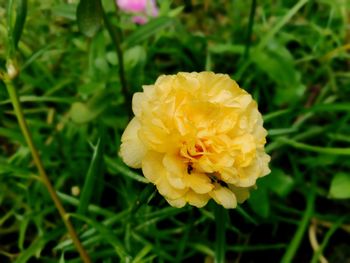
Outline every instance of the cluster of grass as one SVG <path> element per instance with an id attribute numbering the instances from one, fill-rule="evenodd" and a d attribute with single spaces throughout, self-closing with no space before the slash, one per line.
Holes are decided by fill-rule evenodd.
<path id="1" fill-rule="evenodd" d="M 160 0 L 160 16 L 141 26 L 134 25 L 127 14 L 117 12 L 113 1 L 104 0 L 102 17 L 98 17 L 98 9 L 79 27 L 88 31 L 90 38 L 79 31 L 76 15 L 78 1 L 51 0 L 45 1 L 29 0 L 26 19 L 22 34 L 8 31 L 9 25 L 20 16 L 20 0 L 10 0 L 0 7 L 0 17 L 13 17 L 0 20 L 0 69 L 3 75 L 11 62 L 20 72 L 11 82 L 18 91 L 26 119 L 45 168 L 86 250 L 94 262 L 213 262 L 314 262 L 349 262 L 350 206 L 350 57 L 349 0 L 254 1 L 176 1 Z M 151 185 L 147 184 L 140 171 L 127 168 L 118 157 L 120 137 L 129 119 L 130 96 L 141 89 L 142 84 L 152 84 L 160 74 L 209 70 L 229 74 L 257 100 L 269 133 L 267 150 L 271 157 L 271 174 L 258 180 L 258 191 L 253 191 L 249 200 L 234 210 L 218 210 L 214 201 L 201 209 L 188 206 L 182 209 L 171 208 Z M 21 132 L 4 81 L 0 81 L 0 262 L 82 262 L 33 162 L 30 150 Z M 18 39 L 18 48 L 9 52 L 12 39 Z"/>

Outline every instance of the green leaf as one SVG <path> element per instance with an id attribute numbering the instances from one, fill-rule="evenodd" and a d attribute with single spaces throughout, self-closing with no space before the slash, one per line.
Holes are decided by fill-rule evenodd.
<path id="1" fill-rule="evenodd" d="M 24 244 L 26 236 L 27 229 L 31 218 L 29 217 L 24 217 L 20 224 L 19 231 L 18 244 L 18 248 L 19 246 L 20 250 L 23 250 L 24 246 Z"/>
<path id="2" fill-rule="evenodd" d="M 89 99 L 87 103 L 77 102 L 73 103 L 70 110 L 70 116 L 73 122 L 77 123 L 78 124 L 84 124 L 89 122 L 93 120 L 99 116 L 109 105 L 109 103 L 113 97 L 112 97 L 110 93 L 104 89 L 103 90 L 96 92 L 96 93 L 93 97 Z"/>
<path id="3" fill-rule="evenodd" d="M 80 199 L 80 201 L 78 209 L 78 213 L 84 215 L 86 212 L 91 201 L 94 190 L 95 184 L 97 180 L 98 177 L 102 176 L 103 164 L 103 159 L 104 147 L 105 143 L 104 132 L 102 132 L 102 134 L 95 147 L 94 146 L 94 150 L 92 158 L 82 191 Z"/>
<path id="4" fill-rule="evenodd" d="M 19 0 L 17 1 L 18 3 L 16 9 L 16 21 L 13 30 L 13 39 L 15 48 L 17 48 L 21 35 L 23 31 L 24 26 L 27 13 L 27 0 Z"/>
<path id="5" fill-rule="evenodd" d="M 333 178 L 331 182 L 330 190 L 329 191 L 329 195 L 331 198 L 338 199 L 343 199 L 350 198 L 350 174 L 344 173 L 340 172 L 342 173 L 337 173 Z"/>
<path id="6" fill-rule="evenodd" d="M 77 8 L 77 20 L 79 29 L 82 33 L 88 37 L 92 37 L 96 34 L 100 27 L 102 23 L 102 17 L 103 19 L 102 12 L 101 0 L 80 0 L 80 1 Z"/>
<path id="7" fill-rule="evenodd" d="M 271 174 L 270 174 L 259 181 L 264 182 L 264 185 L 279 196 L 284 197 L 286 196 L 293 190 L 294 184 L 293 178 L 284 173 L 284 171 L 280 169 L 270 169 L 272 170 Z"/>
<path id="8" fill-rule="evenodd" d="M 269 78 L 277 84 L 276 93 L 274 100 L 277 105 L 288 103 L 289 104 L 294 101 L 298 99 L 303 95 L 305 90 L 305 86 L 301 82 L 301 77 L 300 72 L 297 71 L 294 65 L 294 60 L 290 52 L 283 46 L 276 42 L 273 42 L 263 50 L 256 48 L 252 53 L 252 59 L 255 64 L 259 67 L 261 71 L 265 72 L 269 77 Z"/>
<path id="9" fill-rule="evenodd" d="M 137 44 L 147 39 L 161 30 L 169 26 L 174 23 L 174 20 L 168 17 L 159 17 L 159 18 L 152 20 L 146 24 L 141 27 L 140 27 L 124 41 L 123 45 L 128 46 L 132 46 Z"/>
<path id="10" fill-rule="evenodd" d="M 94 36 L 91 42 L 91 44 L 89 50 L 89 73 L 90 79 L 91 79 L 96 82 L 104 83 L 107 77 L 108 77 L 109 67 L 107 60 L 105 39 L 103 32 L 100 32 Z"/>
<path id="11" fill-rule="evenodd" d="M 27 13 L 27 0 L 12 0 L 8 2 L 7 16 L 8 30 L 9 40 L 8 38 L 10 48 L 9 52 L 11 57 L 14 54 L 10 52 L 12 52 L 17 48 L 24 26 Z"/>
<path id="12" fill-rule="evenodd" d="M 56 16 L 60 16 L 70 20 L 75 21 L 76 19 L 77 6 L 74 4 L 67 4 L 63 3 L 61 4 L 60 4 L 53 6 L 51 10 L 54 15 Z"/>
<path id="13" fill-rule="evenodd" d="M 149 244 L 144 247 L 144 248 L 140 250 L 138 254 L 137 254 L 132 262 L 133 263 L 140 263 L 145 262 L 144 259 L 147 254 L 153 249 L 152 245 Z"/>
<path id="14" fill-rule="evenodd" d="M 74 123 L 83 124 L 89 122 L 94 119 L 97 115 L 97 113 L 92 112 L 87 106 L 87 105 L 81 102 L 76 102 L 72 104 L 70 111 L 70 116 Z"/>
<path id="15" fill-rule="evenodd" d="M 126 70 L 130 70 L 135 67 L 139 64 L 141 63 L 141 64 L 145 63 L 147 54 L 146 55 L 146 50 L 141 46 L 135 46 L 125 51 L 127 52 L 124 53 L 124 62 Z"/>
<path id="16" fill-rule="evenodd" d="M 252 191 L 249 200 L 248 198 L 248 202 L 253 211 L 257 214 L 263 218 L 267 218 L 269 216 L 270 212 L 270 204 L 267 190 L 265 187 L 261 187 L 256 190 Z"/>

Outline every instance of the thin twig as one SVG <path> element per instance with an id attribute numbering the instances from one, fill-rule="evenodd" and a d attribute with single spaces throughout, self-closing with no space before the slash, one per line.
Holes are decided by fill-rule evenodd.
<path id="1" fill-rule="evenodd" d="M 318 242 L 316 233 L 317 231 L 317 223 L 316 225 L 315 221 L 312 221 L 309 227 L 309 232 L 308 230 L 309 236 L 309 240 L 312 248 L 315 253 L 320 249 L 319 243 Z M 319 260 L 322 263 L 328 263 L 328 260 L 321 254 L 320 253 Z"/>
<path id="2" fill-rule="evenodd" d="M 80 256 L 84 263 L 90 263 L 91 261 L 88 254 L 83 247 L 69 218 L 54 188 L 51 183 L 42 163 L 40 156 L 33 142 L 31 134 L 27 125 L 16 89 L 13 84 L 12 79 L 7 73 L 2 76 L 10 97 L 11 102 L 13 106 L 17 119 L 23 135 L 29 147 L 35 164 L 38 170 L 41 180 L 44 184 L 48 191 L 68 231 L 71 237 L 74 244 L 79 252 Z"/>

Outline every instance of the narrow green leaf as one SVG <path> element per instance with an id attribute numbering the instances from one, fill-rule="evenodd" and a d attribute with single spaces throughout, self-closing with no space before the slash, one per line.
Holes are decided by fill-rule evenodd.
<path id="1" fill-rule="evenodd" d="M 13 34 L 13 43 L 15 48 L 17 48 L 24 26 L 27 13 L 27 0 L 19 0 L 17 1 L 16 14 L 16 18 L 15 23 L 12 34 Z"/>
<path id="2" fill-rule="evenodd" d="M 214 257 L 215 255 L 215 254 L 211 247 L 206 244 L 200 243 L 190 243 L 190 245 L 189 246 L 196 251 L 198 251 L 202 253 L 211 257 Z"/>
<path id="3" fill-rule="evenodd" d="M 100 27 L 102 23 L 102 10 L 101 1 L 99 0 L 80 0 L 80 1 L 77 8 L 77 21 L 79 29 L 82 33 L 88 37 L 92 37 L 96 34 Z"/>
<path id="4" fill-rule="evenodd" d="M 284 249 L 286 248 L 286 244 L 282 243 L 279 243 L 275 244 L 265 244 L 247 245 L 234 245 L 228 248 L 229 251 L 240 252 L 253 252 L 271 250 L 279 250 Z"/>
<path id="5" fill-rule="evenodd" d="M 75 99 L 70 97 L 68 98 L 63 97 L 37 96 L 30 95 L 26 96 L 21 96 L 20 98 L 20 102 L 46 102 L 65 103 L 71 103 L 77 100 Z M 3 105 L 10 104 L 11 102 L 9 99 L 7 100 L 0 101 L 0 106 Z"/>
<path id="6" fill-rule="evenodd" d="M 329 194 L 331 198 L 339 199 L 343 199 L 350 198 L 350 174 L 341 172 L 342 173 L 337 173 L 333 178 L 331 182 L 331 184 Z"/>
<path id="7" fill-rule="evenodd" d="M 152 20 L 138 29 L 132 34 L 127 38 L 125 40 L 123 44 L 123 45 L 128 46 L 132 46 L 137 44 L 147 39 L 161 30 L 169 26 L 174 23 L 174 19 L 167 17 L 159 17 L 159 18 Z"/>
<path id="8" fill-rule="evenodd" d="M 132 262 L 133 263 L 140 263 L 145 262 L 144 259 L 147 254 L 151 251 L 153 247 L 151 245 L 147 245 L 142 249 L 140 250 L 138 254 L 137 254 Z"/>
<path id="9" fill-rule="evenodd" d="M 111 158 L 106 156 L 105 159 L 106 164 L 108 168 L 109 169 L 113 172 L 114 171 L 122 174 L 123 175 L 139 182 L 145 183 L 149 183 L 149 181 L 144 177 L 139 175 L 138 173 L 134 172 L 131 170 L 124 164 L 116 158 L 114 159 Z"/>
<path id="10" fill-rule="evenodd" d="M 26 239 L 26 233 L 28 225 L 29 225 L 30 217 L 24 217 L 20 224 L 19 233 L 18 242 L 18 246 L 22 251 L 24 247 L 25 237 Z"/>
<path id="11" fill-rule="evenodd" d="M 290 19 L 309 1 L 307 0 L 299 0 L 282 18 L 278 21 L 274 27 L 270 30 L 269 31 L 261 41 L 259 44 L 258 48 L 261 49 L 265 48 L 265 47 L 269 42 L 280 30 L 285 24 L 287 24 Z"/>
<path id="12" fill-rule="evenodd" d="M 105 216 L 106 217 L 111 217 L 116 214 L 115 213 L 106 209 L 100 207 L 92 204 L 88 206 L 88 208 L 89 212 Z M 79 201 L 79 200 L 74 197 L 73 197 L 57 191 L 57 193 L 60 198 L 64 202 L 71 205 L 78 207 L 80 202 Z"/>
<path id="13" fill-rule="evenodd" d="M 97 144 L 94 148 L 94 150 L 92 158 L 82 191 L 80 199 L 80 201 L 78 209 L 78 213 L 83 215 L 85 214 L 87 210 L 93 195 L 94 191 L 95 184 L 99 176 L 102 176 L 103 162 L 103 158 L 105 139 L 103 135 L 103 133 L 101 137 L 98 141 Z"/>
<path id="14" fill-rule="evenodd" d="M 26 263 L 32 257 L 38 254 L 43 250 L 47 243 L 51 241 L 52 240 L 56 240 L 61 234 L 62 236 L 62 229 L 60 228 L 55 229 L 57 230 L 50 231 L 46 234 L 42 236 L 39 236 L 36 240 L 32 242 L 28 248 L 21 253 L 15 262 L 16 263 Z"/>
<path id="15" fill-rule="evenodd" d="M 8 3 L 6 12 L 7 16 L 6 15 L 7 21 L 7 34 L 8 40 L 7 38 L 8 44 L 8 55 L 11 57 L 13 55 L 14 51 L 14 47 L 13 30 L 13 25 L 15 20 L 14 9 L 15 0 L 9 0 Z"/>
<path id="16" fill-rule="evenodd" d="M 130 256 L 123 245 L 117 237 L 115 233 L 109 228 L 101 224 L 94 220 L 82 215 L 78 214 L 69 214 L 73 217 L 76 218 L 85 222 L 96 229 L 99 233 L 105 242 L 106 242 L 113 246 L 113 247 L 118 255 L 121 259 L 130 260 Z"/>

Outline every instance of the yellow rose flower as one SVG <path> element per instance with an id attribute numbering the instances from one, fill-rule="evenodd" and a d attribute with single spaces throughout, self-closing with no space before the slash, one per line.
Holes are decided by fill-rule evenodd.
<path id="1" fill-rule="evenodd" d="M 235 208 L 238 202 L 242 202 L 249 197 L 249 190 L 255 186 L 257 178 L 267 175 L 270 171 L 268 165 L 270 158 L 264 151 L 267 133 L 263 126 L 263 120 L 252 97 L 227 75 L 210 72 L 190 73 L 181 73 L 174 75 L 164 75 L 159 77 L 154 85 L 143 86 L 144 92 L 134 93 L 132 106 L 135 116 L 128 125 L 121 139 L 120 156 L 127 165 L 134 168 L 142 168 L 143 174 L 151 183 L 155 184 L 160 194 L 174 207 L 183 207 L 186 203 L 198 207 L 203 207 L 211 198 L 226 208 Z"/>

